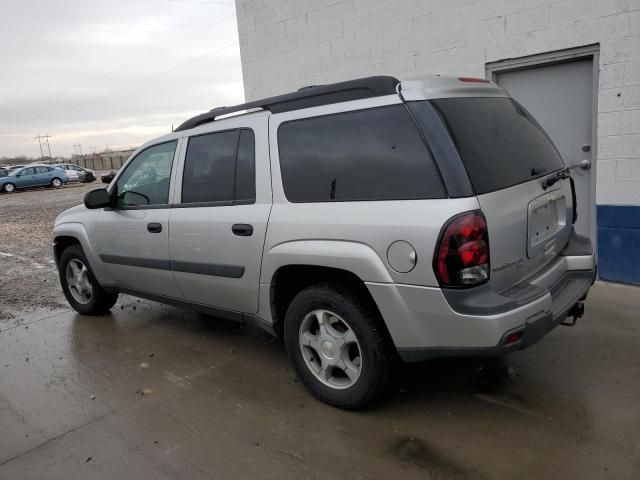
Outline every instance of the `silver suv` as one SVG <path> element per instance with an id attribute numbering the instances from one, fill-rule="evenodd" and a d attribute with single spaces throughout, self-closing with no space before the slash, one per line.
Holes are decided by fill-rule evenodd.
<path id="1" fill-rule="evenodd" d="M 468 355 L 497 356 L 532 345 L 557 325 L 582 316 L 584 299 L 595 277 L 593 252 L 589 239 L 575 234 L 576 207 L 571 175 L 548 136 L 525 109 L 494 84 L 482 79 L 431 76 L 402 82 L 390 77 L 375 77 L 301 89 L 294 93 L 210 111 L 186 121 L 176 131 L 148 143 L 136 151 L 107 188 L 88 192 L 84 203 L 61 214 L 54 225 L 55 254 L 63 290 L 71 306 L 82 314 L 102 314 L 114 305 L 120 292 L 240 321 L 252 321 L 281 338 L 300 380 L 321 400 L 342 408 L 360 409 L 378 398 L 388 384 L 395 359 L 412 362 L 438 357 Z"/>

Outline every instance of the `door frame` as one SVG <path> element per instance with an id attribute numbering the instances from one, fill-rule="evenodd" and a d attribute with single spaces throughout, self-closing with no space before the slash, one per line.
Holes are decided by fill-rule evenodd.
<path id="1" fill-rule="evenodd" d="M 592 200 L 591 211 L 592 224 L 591 229 L 591 237 L 597 262 L 597 225 L 596 190 L 597 160 L 598 144 L 597 140 L 599 79 L 599 66 L 600 44 L 593 44 L 584 46 L 548 52 L 485 63 L 485 75 L 487 79 L 495 82 L 498 74 L 558 64 L 568 63 L 588 59 L 592 59 L 592 75 L 591 154 L 592 161 L 591 170 L 591 196 Z"/>

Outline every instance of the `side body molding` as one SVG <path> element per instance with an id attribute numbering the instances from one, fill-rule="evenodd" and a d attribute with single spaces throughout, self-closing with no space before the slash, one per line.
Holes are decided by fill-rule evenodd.
<path id="1" fill-rule="evenodd" d="M 269 284 L 278 268 L 287 265 L 307 265 L 336 268 L 348 271 L 356 275 L 364 282 L 392 283 L 393 281 L 384 263 L 373 249 L 367 245 L 359 242 L 334 240 L 296 240 L 275 245 L 265 252 L 261 277 L 261 284 Z"/>

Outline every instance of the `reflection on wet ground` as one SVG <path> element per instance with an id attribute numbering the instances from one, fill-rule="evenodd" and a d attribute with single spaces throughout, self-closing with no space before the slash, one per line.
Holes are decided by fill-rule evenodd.
<path id="1" fill-rule="evenodd" d="M 574 328 L 558 328 L 538 345 L 500 360 L 455 359 L 405 366 L 398 371 L 391 392 L 375 409 L 357 413 L 340 411 L 313 400 L 295 379 L 280 343 L 257 328 L 211 318 L 124 296 L 110 315 L 93 318 L 80 316 L 66 309 L 22 311 L 13 310 L 0 323 L 0 478 L 253 478 L 499 478 L 640 478 L 640 324 L 635 313 L 640 304 L 634 288 L 598 284 L 588 301 L 586 317 Z"/>

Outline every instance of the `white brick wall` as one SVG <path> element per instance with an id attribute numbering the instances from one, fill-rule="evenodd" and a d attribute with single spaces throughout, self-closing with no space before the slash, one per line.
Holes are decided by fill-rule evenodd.
<path id="1" fill-rule="evenodd" d="M 599 204 L 640 204 L 640 0 L 236 0 L 245 90 L 247 101 L 293 90 L 305 85 L 334 82 L 373 74 L 388 74 L 403 78 L 425 73 L 437 73 L 484 76 L 486 63 L 504 59 L 600 43 L 600 63 L 598 122 L 597 198 Z"/>

